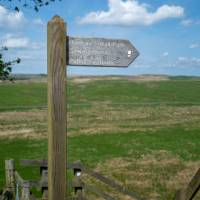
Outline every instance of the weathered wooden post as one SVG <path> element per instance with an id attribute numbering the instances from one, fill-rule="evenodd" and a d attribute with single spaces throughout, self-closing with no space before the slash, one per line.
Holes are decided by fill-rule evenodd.
<path id="1" fill-rule="evenodd" d="M 14 173 L 15 169 L 14 164 L 14 160 L 12 159 L 10 160 L 5 160 L 5 171 L 6 175 L 5 173 L 6 179 L 6 186 L 10 193 L 11 192 L 14 196 L 15 188 L 15 182 Z"/>
<path id="2" fill-rule="evenodd" d="M 66 137 L 66 104 L 65 100 L 66 96 L 66 65 L 79 66 L 91 66 L 114 67 L 127 67 L 138 57 L 139 53 L 135 47 L 127 40 L 119 40 L 99 38 L 84 38 L 68 37 L 66 34 L 66 26 L 64 21 L 59 16 L 55 16 L 48 24 L 48 200 L 66 200 Z"/>
<path id="3" fill-rule="evenodd" d="M 48 190 L 44 190 L 43 192 L 42 199 L 43 200 L 48 200 Z"/>
<path id="4" fill-rule="evenodd" d="M 51 21 L 48 22 L 48 43 L 47 47 L 48 55 L 48 94 L 48 200 L 66 200 L 66 136 L 66 100 L 65 102 L 66 94 L 66 25 L 64 21 L 58 16 L 54 16 Z"/>
<path id="5" fill-rule="evenodd" d="M 28 181 L 27 182 L 25 181 L 22 186 L 21 200 L 30 200 L 30 185 Z"/>
<path id="6" fill-rule="evenodd" d="M 81 166 L 80 162 L 77 162 L 77 166 L 74 168 L 74 179 L 72 180 L 74 188 L 74 192 L 77 197 L 77 199 L 83 199 L 83 182 L 82 184 L 81 179 L 82 171 L 80 166 Z"/>
<path id="7" fill-rule="evenodd" d="M 48 198 L 48 171 L 46 170 L 42 170 L 41 184 L 42 188 L 42 192 L 43 196 L 42 195 L 42 200 L 47 200 Z"/>

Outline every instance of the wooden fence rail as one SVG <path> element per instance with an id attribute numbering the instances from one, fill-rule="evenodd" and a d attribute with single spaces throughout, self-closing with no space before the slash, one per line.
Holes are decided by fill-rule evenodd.
<path id="1" fill-rule="evenodd" d="M 74 176 L 74 178 L 67 185 L 72 187 L 74 191 L 74 196 L 69 198 L 69 199 L 78 200 L 85 200 L 88 198 L 83 195 L 83 191 L 88 191 L 106 200 L 112 200 L 116 199 L 109 194 L 104 192 L 97 188 L 93 185 L 90 185 L 83 181 L 82 174 L 84 173 L 97 180 L 110 187 L 114 189 L 120 193 L 128 196 L 135 200 L 145 200 L 135 193 L 129 191 L 122 186 L 117 183 L 113 180 L 107 178 L 99 173 L 93 171 L 79 162 L 75 162 L 77 163 L 68 164 L 66 168 L 73 170 Z M 14 166 L 13 169 L 13 178 L 10 180 L 14 180 L 16 185 L 21 188 L 20 196 L 19 200 L 32 200 L 37 199 L 30 192 L 30 188 L 40 188 L 42 191 L 42 200 L 48 200 L 48 172 L 47 161 L 48 160 L 44 159 L 42 160 L 22 160 L 21 159 L 20 164 L 24 166 L 36 166 L 40 168 L 41 179 L 37 181 L 33 180 L 29 180 L 29 181 L 23 179 L 18 172 L 14 170 Z M 15 190 L 11 190 L 11 195 L 12 193 L 15 197 Z M 8 200 L 13 200 L 13 196 L 11 199 L 5 199 Z M 0 200 L 2 200 L 1 197 Z M 9 184 L 10 186 L 10 181 Z"/>
<path id="2" fill-rule="evenodd" d="M 24 180 L 20 175 L 15 169 L 13 160 L 8 160 L 5 162 L 6 180 L 6 186 L 4 190 L 0 192 L 0 200 L 39 200 L 35 198 L 33 194 L 31 194 L 30 189 L 33 188 L 41 189 L 42 193 L 42 197 L 40 200 L 48 200 L 48 174 L 47 159 L 41 160 L 21 160 L 20 164 L 24 166 L 36 166 L 40 168 L 41 180 Z M 66 199 L 73 200 L 88 200 L 85 196 L 83 191 L 87 191 L 101 197 L 106 200 L 115 200 L 116 198 L 107 193 L 92 185 L 87 184 L 82 177 L 82 174 L 86 174 L 111 188 L 124 195 L 128 196 L 132 199 L 137 200 L 145 200 L 136 193 L 128 190 L 119 184 L 112 180 L 90 169 L 79 162 L 75 162 L 77 163 L 68 164 L 66 168 L 73 170 L 74 176 L 73 180 L 68 182 L 68 187 L 73 188 L 74 192 L 73 197 L 69 197 Z M 192 200 L 200 189 L 200 168 L 190 182 L 187 187 L 180 190 L 175 194 L 174 200 Z M 20 192 L 16 192 L 16 187 L 20 188 Z"/>
<path id="3" fill-rule="evenodd" d="M 96 194 L 107 200 L 111 200 L 115 198 L 110 197 L 110 195 L 103 192 L 93 186 L 90 186 L 85 183 L 82 182 L 81 178 L 78 178 L 79 174 L 83 173 L 87 174 L 95 179 L 96 179 L 107 185 L 112 188 L 118 191 L 118 192 L 128 196 L 136 200 L 144 200 L 144 198 L 139 197 L 139 195 L 133 192 L 129 191 L 125 188 L 114 181 L 110 179 L 109 179 L 102 175 L 89 169 L 89 168 L 83 165 L 79 162 L 75 162 L 77 163 L 69 164 L 67 166 L 68 169 L 72 169 L 74 172 L 75 177 L 72 182 L 72 186 L 74 189 L 76 195 L 80 196 L 82 196 L 78 198 L 83 198 L 81 193 L 83 189 L 87 190 Z M 39 169 L 47 169 L 47 161 L 45 160 L 21 160 L 21 164 L 25 166 L 37 166 L 41 168 Z"/>
<path id="4" fill-rule="evenodd" d="M 133 198 L 133 199 L 140 200 L 144 200 L 144 198 L 139 197 L 139 195 L 135 193 L 128 190 L 114 181 L 114 180 L 109 179 L 99 173 L 95 172 L 91 170 L 87 167 L 83 165 L 79 162 L 76 162 L 72 167 L 73 169 L 77 171 L 77 173 L 81 173 L 81 172 L 85 173 L 94 178 L 105 184 L 110 187 L 118 191 L 118 192 Z M 94 192 L 99 190 L 95 189 Z M 102 196 L 101 194 L 100 196 Z M 107 199 L 106 197 L 105 199 Z M 94 187 L 93 188 L 94 190 Z"/>
<path id="5" fill-rule="evenodd" d="M 200 189 L 200 169 L 199 169 L 186 188 L 180 189 L 176 194 L 174 198 L 174 200 L 191 200 L 195 197 L 197 193 Z"/>

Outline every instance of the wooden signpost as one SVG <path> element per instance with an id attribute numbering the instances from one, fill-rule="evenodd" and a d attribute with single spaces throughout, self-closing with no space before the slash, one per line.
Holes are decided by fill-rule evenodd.
<path id="1" fill-rule="evenodd" d="M 139 54 L 133 45 L 128 40 L 119 40 L 95 38 L 82 38 L 66 37 L 66 24 L 59 16 L 55 16 L 48 24 L 47 36 L 48 40 L 47 48 L 48 76 L 48 200 L 66 200 L 66 191 L 67 187 L 66 182 L 66 160 L 67 156 L 66 149 L 66 138 L 67 136 L 66 129 L 66 65 L 83 66 L 121 67 L 128 67 L 136 58 Z"/>

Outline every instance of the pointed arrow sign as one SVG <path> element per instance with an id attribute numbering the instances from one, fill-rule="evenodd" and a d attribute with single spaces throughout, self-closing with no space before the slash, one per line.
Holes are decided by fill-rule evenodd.
<path id="1" fill-rule="evenodd" d="M 127 40 L 119 40 L 99 38 L 84 38 L 68 37 L 67 40 L 68 55 L 67 62 L 68 65 L 77 66 L 91 66 L 114 67 L 128 67 L 139 55 L 139 53 L 133 45 Z"/>

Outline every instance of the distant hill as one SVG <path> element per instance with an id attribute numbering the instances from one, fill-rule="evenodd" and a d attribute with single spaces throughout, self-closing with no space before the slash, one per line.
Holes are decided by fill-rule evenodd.
<path id="1" fill-rule="evenodd" d="M 96 76 L 78 76 L 74 75 L 72 76 L 68 76 L 68 78 L 74 82 L 79 83 L 83 83 L 91 81 L 106 80 L 126 80 L 139 82 L 152 81 L 157 81 L 176 80 L 200 80 L 200 77 L 190 76 L 175 76 L 161 75 L 157 75 L 143 74 L 145 75 L 131 76 L 120 76 L 114 75 L 100 76 L 94 75 Z M 14 79 L 14 82 L 47 82 L 47 74 L 12 74 L 12 78 Z"/>

